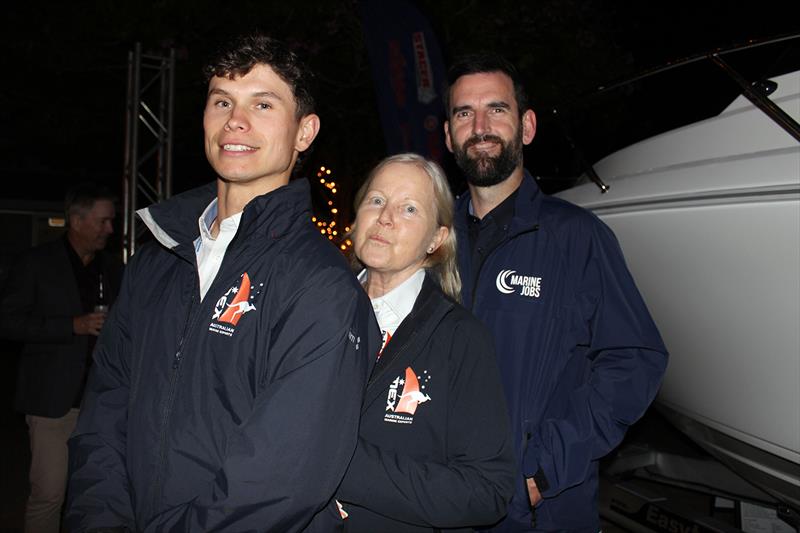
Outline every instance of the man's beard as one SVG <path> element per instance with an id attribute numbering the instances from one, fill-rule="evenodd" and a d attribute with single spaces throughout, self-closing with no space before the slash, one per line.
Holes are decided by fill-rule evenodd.
<path id="1" fill-rule="evenodd" d="M 506 143 L 499 136 L 488 134 L 472 136 L 464 142 L 462 146 L 455 146 L 454 155 L 457 164 L 464 174 L 469 184 L 478 187 L 489 187 L 500 183 L 507 179 L 516 168 L 522 160 L 522 137 L 521 132 L 522 128 L 518 128 L 517 133 L 510 143 Z M 484 141 L 497 142 L 500 146 L 500 153 L 495 156 L 491 156 L 486 153 L 479 153 L 474 157 L 470 157 L 467 150 L 472 146 Z"/>

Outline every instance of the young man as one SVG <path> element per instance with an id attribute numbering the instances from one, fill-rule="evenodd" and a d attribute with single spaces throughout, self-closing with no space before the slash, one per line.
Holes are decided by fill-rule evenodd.
<path id="1" fill-rule="evenodd" d="M 67 480 L 67 441 L 75 426 L 94 344 L 106 318 L 106 312 L 96 310 L 101 282 L 106 306 L 113 302 L 121 276 L 121 262 L 102 252 L 113 229 L 115 212 L 113 195 L 104 188 L 86 183 L 71 188 L 65 199 L 67 230 L 62 238 L 38 246 L 22 257 L 11 273 L 0 301 L 0 335 L 21 341 L 24 345 L 19 363 L 15 402 L 17 410 L 25 414 L 29 432 L 31 459 L 29 478 L 31 490 L 25 511 L 25 532 L 58 533 Z"/>
<path id="2" fill-rule="evenodd" d="M 71 477 L 66 520 L 71 531 L 111 527 L 142 531 L 300 531 L 310 526 L 329 527 L 340 519 L 332 498 L 355 448 L 362 392 L 379 341 L 369 302 L 340 254 L 312 227 L 308 183 L 304 180 L 288 181 L 299 154 L 310 146 L 320 128 L 309 89 L 309 72 L 283 44 L 263 36 L 250 36 L 235 41 L 208 66 L 209 88 L 204 117 L 206 156 L 219 177 L 215 183 L 183 194 L 139 212 L 159 243 L 139 250 L 129 266 L 117 305 L 100 340 L 78 427 L 71 441 Z"/>
<path id="3" fill-rule="evenodd" d="M 448 77 L 446 143 L 467 180 L 470 191 L 459 199 L 456 218 L 463 301 L 493 331 L 515 439 L 521 476 L 506 519 L 496 531 L 598 531 L 597 488 L 597 461 L 620 442 L 628 426 L 641 416 L 655 396 L 666 365 L 666 349 L 635 286 L 612 232 L 597 217 L 569 203 L 545 196 L 523 166 L 523 147 L 534 139 L 537 118 L 529 107 L 515 67 L 495 55 L 468 56 L 451 66 Z"/>

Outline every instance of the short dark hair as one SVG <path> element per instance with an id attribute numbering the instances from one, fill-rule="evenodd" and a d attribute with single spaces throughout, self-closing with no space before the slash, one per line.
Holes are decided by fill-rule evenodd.
<path id="1" fill-rule="evenodd" d="M 315 104 L 313 93 L 314 78 L 311 71 L 295 52 L 282 42 L 262 34 L 257 33 L 239 36 L 221 47 L 204 68 L 206 81 L 210 81 L 214 76 L 233 78 L 246 75 L 258 64 L 268 65 L 292 90 L 297 107 L 296 114 L 298 119 L 314 112 Z"/>
<path id="2" fill-rule="evenodd" d="M 529 108 L 528 97 L 522 82 L 521 76 L 513 64 L 500 55 L 489 52 L 482 52 L 460 56 L 452 63 L 447 72 L 447 85 L 445 89 L 443 99 L 445 107 L 445 113 L 449 120 L 452 111 L 450 97 L 450 91 L 452 87 L 460 77 L 472 74 L 500 72 L 507 75 L 513 82 L 515 98 L 520 116 Z"/>
<path id="3" fill-rule="evenodd" d="M 81 182 L 70 187 L 65 196 L 64 209 L 67 221 L 68 222 L 71 215 L 85 215 L 94 205 L 96 201 L 103 200 L 107 200 L 114 203 L 118 200 L 116 196 L 107 186 L 91 182 Z"/>

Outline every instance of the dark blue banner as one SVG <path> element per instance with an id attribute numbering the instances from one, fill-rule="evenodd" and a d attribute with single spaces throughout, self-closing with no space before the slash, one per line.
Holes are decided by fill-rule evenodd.
<path id="1" fill-rule="evenodd" d="M 445 82 L 442 56 L 435 36 L 428 22 L 412 3 L 401 0 L 363 0 L 360 5 L 364 30 L 388 153 L 415 152 L 441 163 L 445 152 L 442 123 L 444 114 L 441 92 Z"/>

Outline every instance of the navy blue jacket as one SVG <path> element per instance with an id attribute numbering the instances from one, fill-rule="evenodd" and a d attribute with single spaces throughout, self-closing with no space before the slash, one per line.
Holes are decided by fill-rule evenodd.
<path id="1" fill-rule="evenodd" d="M 367 386 L 361 422 L 359 445 L 337 496 L 351 516 L 345 522 L 346 533 L 407 533 L 432 531 L 436 528 L 462 528 L 495 523 L 504 517 L 512 494 L 516 470 L 508 420 L 491 336 L 484 326 L 461 306 L 448 299 L 428 275 L 411 312 L 403 321 L 383 351 Z M 410 413 L 401 404 L 402 393 L 411 394 L 409 373 L 416 377 L 417 391 L 427 398 Z"/>
<path id="2" fill-rule="evenodd" d="M 190 191 L 148 209 L 143 215 L 159 242 L 140 248 L 129 265 L 117 303 L 102 331 L 76 431 L 70 441 L 70 477 L 66 521 L 70 532 L 119 525 L 137 531 L 253 531 L 292 532 L 323 523 L 330 527 L 341 524 L 332 497 L 355 450 L 360 409 L 372 355 L 378 350 L 379 336 L 369 301 L 339 252 L 312 227 L 307 181 L 301 179 L 255 199 L 245 206 L 237 233 L 205 298 L 200 302 L 194 240 L 199 235 L 198 218 L 217 192 L 214 185 Z"/>
<path id="3" fill-rule="evenodd" d="M 515 213 L 506 237 L 487 257 L 472 287 L 474 274 L 466 226 L 470 197 L 469 192 L 458 200 L 456 226 L 459 239 L 459 262 L 464 282 L 463 301 L 493 332 L 513 430 L 520 472 L 508 518 L 498 531 L 559 530 L 598 532 L 597 487 L 597 461 L 619 444 L 629 426 L 642 415 L 655 396 L 666 367 L 667 353 L 659 334 L 627 268 L 619 246 L 611 230 L 592 213 L 542 192 L 527 171 L 515 200 Z M 523 477 L 534 477 L 544 498 L 535 511 L 536 529 L 531 529 L 532 517 Z"/>

